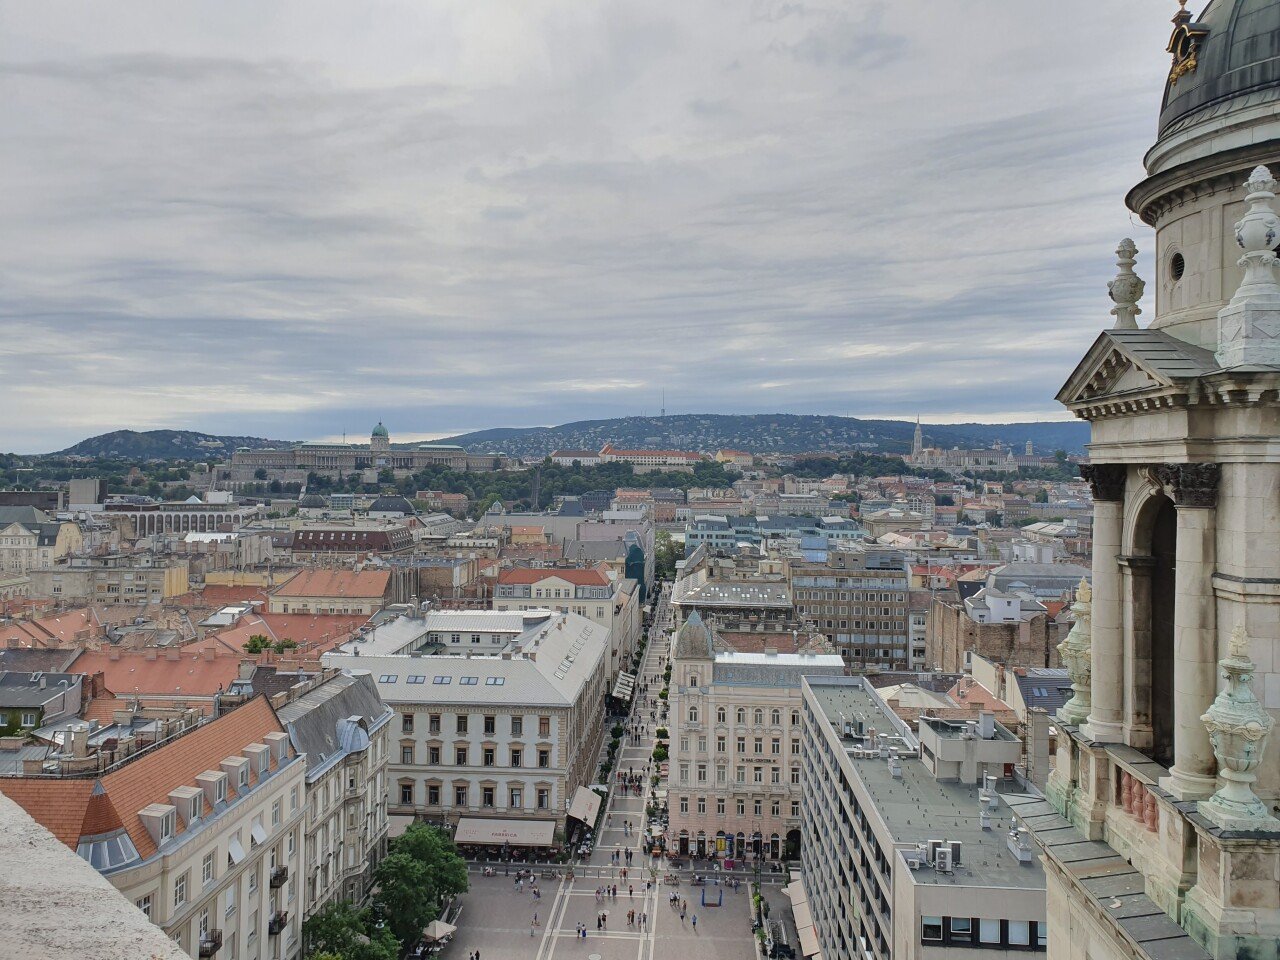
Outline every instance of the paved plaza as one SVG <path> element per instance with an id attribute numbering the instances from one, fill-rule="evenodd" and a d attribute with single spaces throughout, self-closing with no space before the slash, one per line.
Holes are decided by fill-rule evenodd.
<path id="1" fill-rule="evenodd" d="M 667 960 L 748 960 L 756 955 L 750 924 L 750 899 L 745 881 L 737 892 L 719 886 L 691 887 L 687 869 L 679 886 L 664 885 L 661 860 L 651 859 L 642 844 L 653 738 L 658 722 L 648 719 L 662 681 L 651 683 L 647 705 L 639 691 L 647 678 L 661 674 L 668 647 L 663 628 L 669 624 L 669 610 L 664 596 L 639 673 L 632 719 L 644 725 L 637 744 L 625 735 L 614 771 L 643 773 L 644 793 L 623 795 L 616 782 L 612 783 L 605 815 L 593 854 L 582 864 L 574 866 L 575 878 L 536 878 L 540 896 L 535 898 L 527 881 L 520 891 L 511 876 L 484 877 L 477 865 L 471 873 L 471 889 L 464 897 L 458 933 L 442 954 L 443 960 L 465 960 L 478 949 L 482 960 Z M 673 890 L 684 900 L 685 919 L 667 900 Z M 648 925 L 628 924 L 628 912 L 647 913 Z M 618 888 L 616 897 L 596 893 L 605 886 Z M 723 906 L 702 906 L 703 890 L 709 903 L 723 898 Z M 625 852 L 633 854 L 631 868 L 625 866 Z M 597 926 L 600 914 L 608 914 L 603 928 Z M 611 863 L 616 851 L 620 864 Z M 586 938 L 578 932 L 585 925 Z"/>

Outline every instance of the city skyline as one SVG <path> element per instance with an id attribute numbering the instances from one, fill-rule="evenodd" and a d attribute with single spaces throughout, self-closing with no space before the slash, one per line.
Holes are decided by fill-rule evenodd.
<path id="1" fill-rule="evenodd" d="M 1105 288 L 1118 238 L 1132 234 L 1142 250 L 1137 270 L 1150 279 L 1150 229 L 1132 221 L 1119 199 L 1138 178 L 1164 64 L 1164 19 L 1111 5 L 1055 20 L 1051 38 L 1040 10 L 999 5 L 1001 30 L 989 30 L 982 10 L 903 4 L 865 6 L 646 7 L 380 7 L 376 15 L 286 4 L 265 21 L 231 5 L 194 6 L 192 15 L 165 21 L 141 6 L 6 9 L 0 63 L 11 93 L 0 106 L 10 137 L 0 276 L 0 370 L 9 386 L 0 449 L 53 450 L 106 430 L 170 428 L 271 436 L 320 436 L 390 418 L 438 434 L 657 412 L 665 388 L 668 410 L 728 413 L 774 412 L 985 421 L 1062 418 L 1051 393 L 1109 317 Z M 1048 54 L 1069 48 L 1102 69 Z"/>

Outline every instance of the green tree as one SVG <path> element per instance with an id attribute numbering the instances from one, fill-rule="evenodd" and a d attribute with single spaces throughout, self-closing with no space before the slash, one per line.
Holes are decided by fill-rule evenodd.
<path id="1" fill-rule="evenodd" d="M 445 899 L 466 891 L 469 885 L 465 861 L 458 855 L 452 842 L 441 830 L 416 822 L 390 844 L 390 853 L 378 867 L 375 876 L 379 891 L 379 900 L 392 931 L 403 947 L 407 948 L 421 936 L 422 928 L 438 917 Z"/>
<path id="2" fill-rule="evenodd" d="M 261 653 L 271 645 L 271 641 L 269 637 L 260 634 L 250 635 L 243 648 L 246 653 L 255 655 Z"/>
<path id="3" fill-rule="evenodd" d="M 678 544 L 668 531 L 658 531 L 655 540 L 655 577 L 659 580 L 675 580 L 675 563 L 683 556 Z"/>
<path id="4" fill-rule="evenodd" d="M 264 468 L 257 468 L 254 472 L 254 478 L 262 482 L 268 479 L 268 471 Z"/>
<path id="5" fill-rule="evenodd" d="M 394 934 L 384 926 L 380 928 L 372 922 L 369 911 L 358 911 L 348 902 L 337 902 L 326 907 L 304 922 L 303 927 L 304 956 L 309 960 L 327 960 L 332 957 L 341 960 L 397 960 L 399 949 Z"/>

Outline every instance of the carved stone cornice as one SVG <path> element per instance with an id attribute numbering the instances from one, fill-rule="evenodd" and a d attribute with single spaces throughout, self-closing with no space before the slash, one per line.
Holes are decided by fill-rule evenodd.
<path id="1" fill-rule="evenodd" d="M 1167 490 L 1176 504 L 1181 507 L 1212 508 L 1216 506 L 1218 488 L 1221 470 L 1218 463 L 1185 463 L 1181 464 L 1161 464 L 1156 466 L 1155 475 L 1160 484 Z"/>
<path id="2" fill-rule="evenodd" d="M 1119 464 L 1091 463 L 1079 465 L 1080 476 L 1090 485 L 1093 499 L 1097 501 L 1123 501 L 1126 478 L 1126 466 Z"/>

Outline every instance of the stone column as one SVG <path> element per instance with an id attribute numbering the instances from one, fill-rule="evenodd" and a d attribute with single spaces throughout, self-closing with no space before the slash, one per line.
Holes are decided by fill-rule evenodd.
<path id="1" fill-rule="evenodd" d="M 1217 691 L 1216 603 L 1211 582 L 1215 565 L 1216 509 L 1219 464 L 1165 464 L 1157 468 L 1157 477 L 1171 495 L 1177 507 L 1177 531 L 1174 612 L 1174 765 L 1160 785 L 1179 800 L 1199 800 L 1211 796 L 1216 788 L 1216 761 L 1201 716 L 1213 701 Z"/>
<path id="2" fill-rule="evenodd" d="M 1151 578 L 1154 561 L 1151 556 L 1120 556 L 1117 561 L 1122 571 L 1122 586 L 1123 642 L 1123 742 L 1140 751 L 1150 751 L 1153 741 L 1151 702 L 1151 683 L 1152 677 L 1150 612 Z"/>
<path id="3" fill-rule="evenodd" d="M 1115 464 L 1088 464 L 1081 467 L 1081 474 L 1091 487 L 1094 503 L 1092 562 L 1092 664 L 1090 713 L 1082 729 L 1084 736 L 1095 742 L 1122 742 L 1124 658 L 1121 597 L 1121 577 L 1117 557 L 1121 551 L 1126 467 Z"/>

